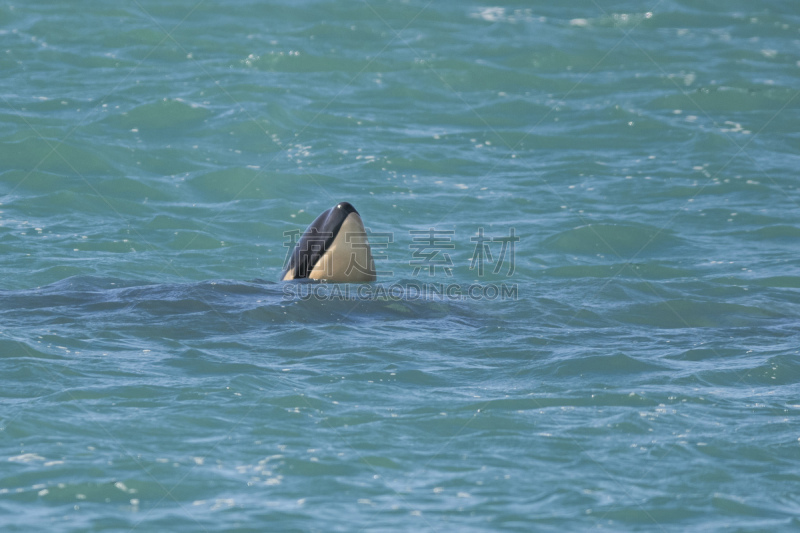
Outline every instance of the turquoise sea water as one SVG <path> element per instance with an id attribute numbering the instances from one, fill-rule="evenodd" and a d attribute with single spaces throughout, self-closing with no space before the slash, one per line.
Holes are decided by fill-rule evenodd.
<path id="1" fill-rule="evenodd" d="M 4 531 L 583 531 L 793 531 L 800 527 L 800 192 L 800 4 L 789 0 L 502 2 L 408 0 L 403 2 L 160 0 L 55 2 L 0 2 L 0 406 L 0 528 Z M 382 276 L 368 291 L 332 294 L 330 286 L 276 283 L 286 254 L 284 231 L 303 230 L 319 213 L 344 199 L 354 204 L 373 233 Z M 456 288 L 516 287 L 510 297 L 422 298 L 390 291 L 425 284 Z M 517 235 L 513 267 L 508 254 L 497 274 L 501 243 L 488 241 L 493 260 L 482 275 L 470 268 L 480 227 L 489 239 Z M 433 228 L 442 239 L 435 273 L 415 272 L 418 233 Z"/>

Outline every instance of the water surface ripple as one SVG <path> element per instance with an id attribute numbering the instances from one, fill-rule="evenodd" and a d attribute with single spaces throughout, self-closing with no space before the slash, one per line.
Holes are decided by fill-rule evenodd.
<path id="1" fill-rule="evenodd" d="M 165 0 L 0 3 L 0 270 L 0 527 L 5 531 L 357 531 L 416 530 L 427 531 L 795 531 L 800 525 L 800 325 L 800 198 L 796 181 L 800 160 L 800 5 L 790 1 L 605 1 L 485 3 L 417 0 L 401 2 Z M 368 287 L 277 283 L 286 253 L 284 231 L 304 229 L 316 215 L 342 199 L 354 203 L 372 231 L 393 237 L 379 253 L 384 276 Z M 431 228 L 450 232 L 452 272 L 414 273 L 412 232 Z M 476 235 L 507 237 L 512 227 L 518 237 L 513 273 L 471 270 Z M 470 286 L 514 285 L 512 298 L 424 298 L 392 290 L 428 283 L 468 292 Z"/>

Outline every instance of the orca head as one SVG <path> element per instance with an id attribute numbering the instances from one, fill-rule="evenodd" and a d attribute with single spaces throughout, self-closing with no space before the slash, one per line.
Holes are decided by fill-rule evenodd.
<path id="1" fill-rule="evenodd" d="M 314 279 L 338 282 L 367 282 L 377 280 L 374 262 L 361 216 L 349 202 L 341 202 L 319 215 L 306 230 L 295 247 L 287 265 L 281 276 L 281 280 L 306 279 Z"/>

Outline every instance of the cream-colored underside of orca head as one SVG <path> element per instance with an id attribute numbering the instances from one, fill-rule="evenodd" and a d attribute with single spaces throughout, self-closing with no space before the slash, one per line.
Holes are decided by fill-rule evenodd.
<path id="1" fill-rule="evenodd" d="M 335 282 L 368 282 L 376 280 L 376 273 L 374 263 L 363 222 L 358 213 L 353 212 L 348 215 L 327 250 L 319 259 L 308 274 L 308 279 L 325 280 Z M 291 268 L 283 279 L 288 280 L 294 279 L 294 272 Z"/>

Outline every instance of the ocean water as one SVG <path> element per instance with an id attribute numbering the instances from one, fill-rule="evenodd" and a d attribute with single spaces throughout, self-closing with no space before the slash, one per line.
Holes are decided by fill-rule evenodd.
<path id="1" fill-rule="evenodd" d="M 800 192 L 800 4 L 790 0 L 501 2 L 438 0 L 376 1 L 134 0 L 127 2 L 0 2 L 0 485 L 0 528 L 4 531 L 722 531 L 796 531 L 800 526 Z M 292 236 L 339 200 L 353 202 L 370 230 L 381 276 L 376 283 L 360 286 L 277 282 Z"/>

